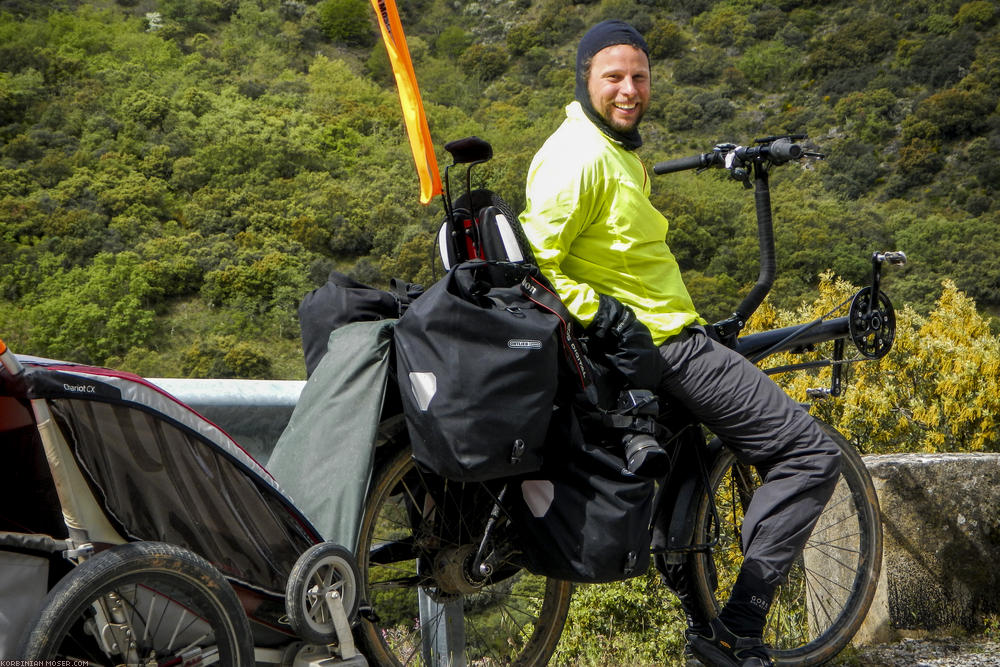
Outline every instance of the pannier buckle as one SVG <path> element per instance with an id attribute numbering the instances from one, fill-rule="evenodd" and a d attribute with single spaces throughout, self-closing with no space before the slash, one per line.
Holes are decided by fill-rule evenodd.
<path id="1" fill-rule="evenodd" d="M 519 463 L 525 451 L 526 447 L 524 440 L 519 438 L 515 440 L 513 446 L 511 454 L 510 462 L 515 465 Z"/>

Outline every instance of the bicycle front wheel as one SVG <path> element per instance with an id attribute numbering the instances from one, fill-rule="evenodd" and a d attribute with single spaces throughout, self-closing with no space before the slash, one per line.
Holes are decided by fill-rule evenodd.
<path id="1" fill-rule="evenodd" d="M 419 470 L 412 460 L 409 447 L 405 447 L 377 474 L 364 513 L 358 550 L 363 588 L 374 613 L 360 626 L 369 657 L 381 665 L 545 665 L 556 648 L 567 615 L 571 594 L 571 583 L 533 575 L 510 562 L 499 562 L 485 581 L 470 581 L 466 569 L 479 544 L 493 501 L 480 485 L 449 482 Z"/>
<path id="2" fill-rule="evenodd" d="M 227 665 L 247 667 L 253 664 L 253 650 L 249 622 L 234 590 L 216 569 L 200 557 L 178 546 L 151 542 L 126 543 L 96 554 L 71 571 L 50 591 L 19 651 L 22 658 L 37 660 L 68 660 L 90 665 Z"/>
<path id="3" fill-rule="evenodd" d="M 882 559 L 882 528 L 879 504 L 871 478 L 858 452 L 833 428 L 820 422 L 821 426 L 840 447 L 842 463 L 840 477 L 832 497 L 822 513 L 802 554 L 794 563 L 786 581 L 775 594 L 764 633 L 776 662 L 782 665 L 808 666 L 820 664 L 832 658 L 844 648 L 860 628 L 874 597 Z M 728 449 L 724 449 L 710 472 L 709 481 L 720 522 L 718 543 L 710 553 L 694 553 L 692 563 L 700 605 L 711 616 L 716 615 L 725 601 L 717 596 L 729 591 L 736 579 L 742 560 L 740 536 L 744 511 L 754 490 L 762 483 L 753 467 L 740 464 Z M 707 494 L 698 504 L 695 541 L 706 544 L 716 532 Z"/>

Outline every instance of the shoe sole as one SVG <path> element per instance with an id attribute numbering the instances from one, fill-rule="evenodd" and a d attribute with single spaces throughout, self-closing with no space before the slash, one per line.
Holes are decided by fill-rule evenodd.
<path id="1" fill-rule="evenodd" d="M 705 665 L 709 667 L 741 667 L 741 664 L 735 660 L 735 658 L 725 652 L 714 644 L 699 637 L 694 637 L 689 642 L 689 646 L 696 657 Z"/>

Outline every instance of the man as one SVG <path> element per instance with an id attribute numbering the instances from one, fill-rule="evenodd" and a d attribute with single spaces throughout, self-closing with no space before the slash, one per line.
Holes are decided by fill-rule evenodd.
<path id="1" fill-rule="evenodd" d="M 527 179 L 527 207 L 520 219 L 539 266 L 588 335 L 633 386 L 653 389 L 686 407 L 746 462 L 758 466 L 765 478 L 746 513 L 743 534 L 744 563 L 729 600 L 716 619 L 707 619 L 693 606 L 684 581 L 668 580 L 689 615 L 688 649 L 705 664 L 732 667 L 765 667 L 772 664 L 761 636 L 774 591 L 787 574 L 833 490 L 839 470 L 839 452 L 810 416 L 754 365 L 709 337 L 684 285 L 677 263 L 666 242 L 668 222 L 649 202 L 650 183 L 645 168 L 633 151 L 641 145 L 638 126 L 651 101 L 648 48 L 638 31 L 621 21 L 604 21 L 587 32 L 578 47 L 575 100 L 566 109 L 566 119 L 534 157 Z"/>

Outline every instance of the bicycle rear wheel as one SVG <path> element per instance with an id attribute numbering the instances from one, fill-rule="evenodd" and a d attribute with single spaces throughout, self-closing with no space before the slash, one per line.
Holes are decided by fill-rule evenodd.
<path id="1" fill-rule="evenodd" d="M 572 584 L 531 574 L 510 561 L 500 561 L 485 582 L 472 582 L 466 575 L 468 561 L 479 545 L 493 500 L 480 484 L 457 484 L 423 472 L 414 465 L 408 445 L 382 467 L 374 482 L 363 517 L 358 551 L 363 589 L 375 615 L 361 624 L 362 639 L 368 648 L 367 656 L 382 665 L 545 665 L 556 648 L 567 615 Z"/>
<path id="2" fill-rule="evenodd" d="M 776 591 L 764 633 L 764 640 L 773 647 L 772 654 L 778 664 L 801 666 L 821 664 L 833 657 L 845 647 L 859 629 L 873 600 L 880 570 L 882 554 L 882 527 L 877 496 L 870 476 L 858 452 L 833 428 L 820 422 L 821 426 L 839 446 L 842 456 L 841 472 L 837 486 L 801 555 L 795 562 L 785 583 Z M 715 616 L 725 600 L 717 597 L 721 591 L 728 595 L 742 562 L 740 536 L 744 509 L 761 481 L 754 468 L 740 464 L 728 449 L 724 449 L 710 471 L 709 481 L 719 516 L 719 543 L 708 553 L 692 554 L 692 564 L 699 604 L 711 616 Z M 707 494 L 698 502 L 695 542 L 709 542 L 715 529 Z"/>

